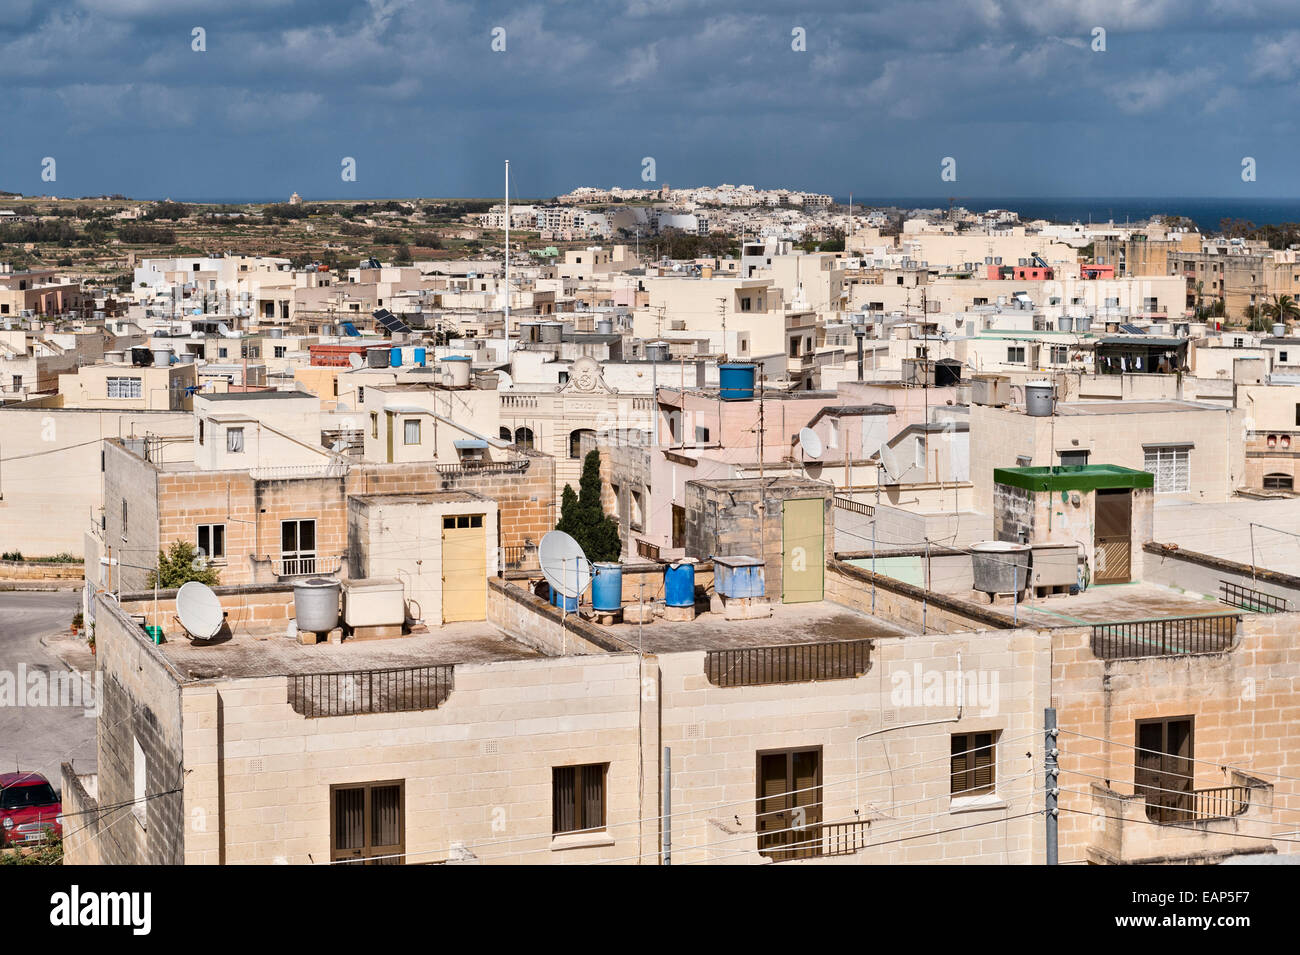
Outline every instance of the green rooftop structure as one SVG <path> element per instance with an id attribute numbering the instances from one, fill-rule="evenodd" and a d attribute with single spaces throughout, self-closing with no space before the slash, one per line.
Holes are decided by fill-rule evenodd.
<path id="1" fill-rule="evenodd" d="M 1063 465 L 1052 467 L 1041 466 L 1033 467 L 999 468 L 994 470 L 994 483 L 1036 492 L 1045 491 L 1091 491 L 1107 489 L 1151 489 L 1154 485 L 1154 475 L 1150 472 L 1126 468 L 1114 465 Z"/>

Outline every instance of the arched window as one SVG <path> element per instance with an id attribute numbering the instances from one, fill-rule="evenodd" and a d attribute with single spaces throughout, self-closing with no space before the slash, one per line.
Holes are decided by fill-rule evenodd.
<path id="1" fill-rule="evenodd" d="M 1262 485 L 1264 489 L 1289 490 L 1293 490 L 1294 484 L 1293 476 L 1285 473 L 1272 473 L 1264 475 Z"/>
<path id="2" fill-rule="evenodd" d="M 507 427 L 502 426 L 499 430 L 499 438 L 505 441 L 512 441 L 513 439 L 511 430 Z"/>
<path id="3" fill-rule="evenodd" d="M 514 442 L 517 446 L 532 450 L 534 447 L 534 433 L 530 428 L 524 427 L 520 427 L 515 430 L 514 437 Z"/>
<path id="4" fill-rule="evenodd" d="M 595 432 L 591 429 L 577 429 L 569 433 L 569 457 L 572 459 L 577 459 L 582 457 L 581 445 L 583 436 L 588 435 L 594 436 Z"/>

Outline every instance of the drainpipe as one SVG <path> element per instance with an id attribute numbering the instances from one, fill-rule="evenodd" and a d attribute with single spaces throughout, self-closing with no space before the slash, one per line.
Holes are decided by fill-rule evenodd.
<path id="1" fill-rule="evenodd" d="M 951 718 L 931 720 L 890 727 L 884 727 L 855 738 L 854 743 L 855 812 L 857 816 L 861 814 L 859 759 L 859 744 L 862 740 L 891 731 L 960 722 L 964 708 L 964 683 L 962 665 L 962 654 L 958 651 L 957 656 L 958 682 L 958 702 L 956 715 Z"/>

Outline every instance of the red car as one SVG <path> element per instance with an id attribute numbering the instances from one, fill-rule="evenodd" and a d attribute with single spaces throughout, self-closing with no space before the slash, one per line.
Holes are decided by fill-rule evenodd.
<path id="1" fill-rule="evenodd" d="M 34 772 L 0 773 L 0 846 L 18 846 L 38 843 L 45 840 L 50 833 L 57 837 L 62 835 L 61 802 L 45 776 Z"/>

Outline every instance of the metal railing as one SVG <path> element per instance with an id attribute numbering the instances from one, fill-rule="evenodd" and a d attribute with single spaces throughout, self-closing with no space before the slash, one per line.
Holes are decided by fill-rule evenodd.
<path id="1" fill-rule="evenodd" d="M 520 545 L 503 545 L 501 549 L 501 571 L 532 569 L 539 567 L 537 547 L 531 544 L 522 544 Z"/>
<path id="2" fill-rule="evenodd" d="M 454 687 L 454 668 L 451 664 L 415 667 L 357 671 L 344 671 L 293 675 L 289 678 L 288 701 L 294 711 L 310 718 L 436 709 L 446 701 Z"/>
<path id="3" fill-rule="evenodd" d="M 455 464 L 436 464 L 435 468 L 440 475 L 483 474 L 498 474 L 521 473 L 528 470 L 530 463 L 529 459 L 522 458 L 506 461 L 463 462 Z"/>
<path id="4" fill-rule="evenodd" d="M 307 556 L 280 559 L 275 565 L 276 576 L 286 577 L 309 576 L 319 574 L 337 574 L 341 567 L 341 557 Z"/>
<path id="5" fill-rule="evenodd" d="M 1269 613 L 1287 612 L 1289 608 L 1289 600 L 1221 579 L 1221 602 L 1238 608 L 1256 612 Z"/>
<path id="6" fill-rule="evenodd" d="M 869 823 L 865 821 L 852 822 L 825 824 L 821 827 L 823 836 L 822 845 L 823 854 L 829 856 L 848 855 L 866 849 L 869 830 Z"/>
<path id="7" fill-rule="evenodd" d="M 832 642 L 782 645 L 710 651 L 706 652 L 705 669 L 708 682 L 720 687 L 753 686 L 856 678 L 869 670 L 871 641 L 865 640 Z"/>
<path id="8" fill-rule="evenodd" d="M 1248 787 L 1239 785 L 1219 787 L 1188 791 L 1184 793 L 1159 792 L 1148 797 L 1146 811 L 1148 819 L 1163 824 L 1174 824 L 1230 818 L 1244 814 L 1250 806 L 1250 792 Z"/>
<path id="9" fill-rule="evenodd" d="M 874 513 L 874 506 L 866 503 L 856 501 L 850 498 L 834 496 L 834 507 L 842 509 L 867 516 L 872 516 Z"/>
<path id="10" fill-rule="evenodd" d="M 1224 652 L 1234 645 L 1240 614 L 1211 614 L 1207 615 L 1111 622 L 1092 625 L 1091 648 L 1094 655 L 1102 659 L 1116 659 Z"/>

